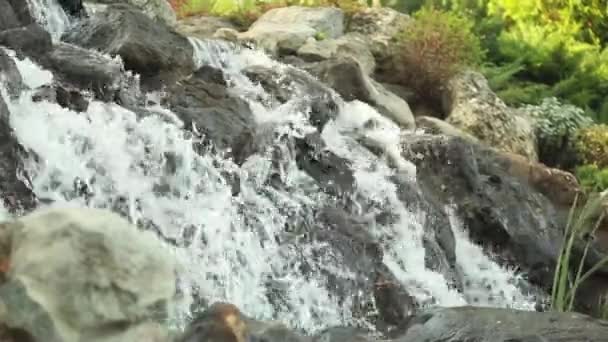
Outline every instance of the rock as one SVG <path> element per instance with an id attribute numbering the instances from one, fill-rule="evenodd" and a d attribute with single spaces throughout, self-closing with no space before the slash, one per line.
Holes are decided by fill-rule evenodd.
<path id="1" fill-rule="evenodd" d="M 24 83 L 20 72 L 11 55 L 8 54 L 4 49 L 0 48 L 0 73 L 2 77 L 0 81 L 6 88 L 8 94 L 11 98 L 15 98 L 19 96 L 22 90 L 24 90 L 26 87 Z"/>
<path id="2" fill-rule="evenodd" d="M 190 74 L 194 70 L 193 53 L 193 48 L 186 38 L 173 31 L 164 24 L 155 22 L 133 7 L 125 4 L 109 5 L 105 11 L 100 12 L 81 22 L 65 34 L 63 38 L 66 42 L 75 44 L 86 48 L 95 49 L 111 55 L 118 55 L 122 58 L 125 68 L 140 74 L 143 85 L 152 88 L 158 88 L 160 84 L 167 85 Z"/>
<path id="3" fill-rule="evenodd" d="M 334 328 L 329 328 L 315 335 L 312 342 L 373 342 L 378 340 L 372 337 L 369 332 L 363 331 L 355 328 L 347 327 L 332 327 Z"/>
<path id="4" fill-rule="evenodd" d="M 92 91 L 96 98 L 108 101 L 112 101 L 116 98 L 121 86 L 123 68 L 120 62 L 100 53 L 70 44 L 62 43 L 58 43 L 42 64 L 53 71 L 55 76 L 59 82 L 67 84 L 68 88 L 75 87 L 79 89 Z"/>
<path id="5" fill-rule="evenodd" d="M 510 108 L 491 90 L 485 77 L 481 73 L 470 71 L 465 71 L 456 76 L 448 82 L 443 101 L 445 112 L 448 113 L 447 122 L 471 134 L 486 144 L 503 151 L 519 154 L 533 161 L 537 161 L 535 133 L 531 123 L 521 116 L 517 110 Z"/>
<path id="6" fill-rule="evenodd" d="M 395 83 L 400 83 L 400 78 L 403 72 L 400 66 L 399 57 L 399 45 L 394 37 L 407 26 L 412 20 L 409 16 L 389 8 L 385 7 L 383 8 L 368 8 L 358 12 L 353 15 L 350 21 L 348 32 L 355 32 L 363 35 L 368 43 L 368 45 L 376 60 L 376 79 L 384 82 Z"/>
<path id="7" fill-rule="evenodd" d="M 391 119 L 401 126 L 410 129 L 415 127 L 415 123 L 413 115 L 407 103 L 402 99 L 385 89 L 382 85 L 365 75 L 358 62 L 352 58 L 348 57 L 336 60 L 329 60 L 308 68 L 311 72 L 319 77 L 322 81 L 340 94 L 344 100 L 348 101 L 357 100 L 367 103 L 374 107 L 383 115 Z"/>
<path id="8" fill-rule="evenodd" d="M 339 100 L 338 96 L 334 95 L 331 90 L 313 77 L 303 71 L 288 67 L 278 70 L 260 66 L 245 67 L 244 74 L 253 81 L 260 84 L 266 92 L 270 94 L 272 99 L 280 104 L 292 101 L 300 107 L 302 111 L 309 111 L 309 122 L 320 131 L 328 121 L 336 118 L 339 111 Z"/>
<path id="9" fill-rule="evenodd" d="M 528 275 L 529 281 L 546 289 L 551 288 L 552 276 L 562 240 L 562 228 L 565 223 L 563 212 L 554 206 L 549 199 L 511 171 L 504 164 L 505 160 L 493 149 L 472 143 L 462 138 L 456 137 L 425 135 L 416 134 L 404 136 L 402 143 L 403 157 L 415 163 L 417 168 L 417 181 L 426 199 L 439 206 L 453 205 L 457 216 L 461 219 L 465 230 L 469 232 L 472 241 L 482 246 L 502 264 L 515 265 Z"/>
<path id="10" fill-rule="evenodd" d="M 178 338 L 176 342 L 201 342 L 205 341 L 230 342 L 244 342 L 248 340 L 249 331 L 242 315 L 237 307 L 231 304 L 219 302 L 214 304 L 202 313 L 191 322 L 182 336 Z"/>
<path id="11" fill-rule="evenodd" d="M 153 233 L 140 231 L 118 215 L 105 210 L 82 208 L 65 208 L 40 210 L 5 224 L 2 229 L 8 229 L 12 237 L 11 262 L 7 282 L 0 287 L 0 298 L 6 309 L 0 320 L 10 327 L 27 331 L 39 341 L 109 341 L 116 342 L 128 340 L 127 336 L 158 336 L 150 322 L 166 319 L 168 301 L 175 293 L 174 265 L 169 252 L 164 254 L 162 245 Z"/>
<path id="12" fill-rule="evenodd" d="M 418 116 L 415 120 L 417 128 L 423 130 L 426 134 L 441 135 L 454 136 L 463 138 L 475 143 L 479 143 L 479 140 L 473 136 L 463 131 L 440 119 L 434 117 L 426 116 Z"/>
<path id="13" fill-rule="evenodd" d="M 22 176 L 23 170 L 23 159 L 26 153 L 23 148 L 18 142 L 10 125 L 10 113 L 2 95 L 0 95 L 0 176 L 0 193 L 2 193 L 3 205 L 12 213 L 19 213 L 33 209 L 36 205 L 36 199 L 30 188 L 24 182 L 28 175 Z"/>
<path id="14" fill-rule="evenodd" d="M 79 17 L 84 16 L 86 12 L 85 11 L 83 4 L 83 0 L 58 0 L 59 4 L 61 5 L 65 12 L 67 14 L 74 17 Z"/>
<path id="15" fill-rule="evenodd" d="M 213 34 L 212 38 L 214 39 L 218 39 L 223 40 L 234 43 L 237 43 L 239 38 L 239 33 L 237 30 L 229 28 L 220 28 Z"/>
<path id="16" fill-rule="evenodd" d="M 296 342 L 307 342 L 308 340 L 290 330 L 280 323 L 272 322 L 265 322 L 252 319 L 242 314 L 238 308 L 232 304 L 221 302 L 216 302 L 194 319 L 186 329 L 183 335 L 177 338 L 176 342 L 241 342 L 254 341 L 277 342 L 289 341 Z"/>
<path id="17" fill-rule="evenodd" d="M 167 0 L 86 0 L 87 2 L 111 5 L 112 4 L 120 4 L 125 3 L 133 6 L 142 12 L 151 19 L 165 24 L 171 27 L 175 26 L 177 22 L 177 17 L 172 7 Z M 61 1 L 77 2 L 81 0 L 63 0 Z"/>
<path id="18" fill-rule="evenodd" d="M 239 35 L 239 39 L 243 41 L 250 41 L 272 54 L 294 53 L 306 42 L 308 38 L 314 37 L 319 34 L 323 34 L 328 38 L 339 38 L 344 32 L 344 14 L 340 9 L 332 7 L 321 7 L 317 8 L 294 6 L 288 7 L 276 8 L 269 11 L 264 14 L 245 32 Z"/>
<path id="19" fill-rule="evenodd" d="M 218 148 L 222 149 L 233 145 L 234 141 L 245 129 L 255 127 L 253 115 L 247 102 L 239 97 L 230 93 L 222 72 L 209 66 L 204 66 L 193 74 L 190 78 L 172 86 L 167 89 L 167 95 L 163 100 L 191 130 L 200 132 Z"/>
<path id="20" fill-rule="evenodd" d="M 11 4 L 6 0 L 0 0 L 0 31 L 8 29 L 15 28 L 21 26 L 21 24 L 15 14 Z"/>
<path id="21" fill-rule="evenodd" d="M 368 48 L 364 36 L 356 33 L 350 33 L 336 39 L 325 39 L 319 41 L 313 38 L 309 38 L 303 46 L 298 49 L 297 55 L 307 62 L 317 62 L 333 58 L 350 57 L 356 60 L 360 65 L 365 75 L 371 75 L 375 68 L 375 62 L 374 57 Z"/>
<path id="22" fill-rule="evenodd" d="M 206 39 L 213 38 L 215 33 L 220 29 L 238 30 L 237 28 L 233 23 L 226 19 L 217 17 L 205 16 L 191 16 L 179 20 L 176 27 L 176 31 L 185 36 L 198 38 L 201 39 Z"/>
<path id="23" fill-rule="evenodd" d="M 35 22 L 30 12 L 28 1 L 18 0 L 5 0 L 11 4 L 13 11 L 21 25 L 25 25 L 26 26 L 31 24 Z"/>
<path id="24" fill-rule="evenodd" d="M 488 342 L 500 342 L 591 341 L 604 341 L 608 332 L 608 322 L 596 320 L 584 315 L 572 313 L 546 312 L 542 313 L 492 308 L 458 307 L 460 308 L 437 308 L 418 315 L 413 321 L 406 334 L 397 341 L 418 342 L 456 342 L 465 341 Z"/>
<path id="25" fill-rule="evenodd" d="M 52 49 L 52 42 L 50 34 L 44 30 L 41 26 L 36 23 L 33 23 L 26 26 L 9 29 L 0 32 L 0 46 L 3 45 L 36 60 L 47 53 Z"/>
<path id="26" fill-rule="evenodd" d="M 42 101 L 46 101 L 59 104 L 62 107 L 78 112 L 86 112 L 89 106 L 89 102 L 79 89 L 68 89 L 59 84 L 54 84 L 52 85 L 46 85 L 39 88 L 32 97 L 33 101 L 37 102 Z"/>

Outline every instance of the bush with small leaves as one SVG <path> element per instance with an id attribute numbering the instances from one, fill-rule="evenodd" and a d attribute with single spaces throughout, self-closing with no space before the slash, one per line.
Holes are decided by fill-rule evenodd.
<path id="1" fill-rule="evenodd" d="M 574 167 L 578 161 L 576 157 L 576 134 L 581 129 L 591 126 L 593 122 L 585 113 L 582 109 L 575 106 L 561 103 L 558 99 L 553 97 L 546 98 L 538 105 L 530 105 L 522 107 L 523 111 L 533 119 L 535 123 L 537 142 L 537 150 L 540 161 L 551 167 L 559 167 L 565 169 L 570 169 Z"/>
<path id="2" fill-rule="evenodd" d="M 589 193 L 596 192 L 600 192 L 608 190 L 608 168 L 600 168 L 595 165 L 584 165 L 576 168 L 576 175 L 582 188 Z"/>
<path id="3" fill-rule="evenodd" d="M 577 138 L 576 146 L 578 151 L 582 157 L 584 163 L 587 164 L 595 165 L 600 168 L 608 168 L 608 125 L 604 124 L 599 125 L 594 125 L 579 131 Z"/>
<path id="4" fill-rule="evenodd" d="M 422 100 L 430 104 L 436 103 L 444 86 L 450 78 L 465 67 L 477 65 L 482 61 L 483 57 L 480 40 L 473 32 L 473 22 L 466 17 L 459 14 L 430 7 L 424 7 L 414 14 L 415 19 L 400 35 L 398 41 L 401 46 L 402 55 L 400 57 L 403 64 L 403 83 L 411 87 Z"/>

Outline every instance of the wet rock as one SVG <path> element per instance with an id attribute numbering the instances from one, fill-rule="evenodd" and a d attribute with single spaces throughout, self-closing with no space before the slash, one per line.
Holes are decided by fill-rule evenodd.
<path id="1" fill-rule="evenodd" d="M 89 106 L 89 102 L 79 89 L 69 89 L 57 84 L 46 85 L 39 88 L 32 96 L 33 101 L 37 102 L 42 101 L 46 101 L 59 104 L 62 107 L 78 112 L 86 112 Z"/>
<path id="2" fill-rule="evenodd" d="M 12 98 L 18 97 L 22 91 L 26 88 L 21 75 L 13 59 L 4 49 L 0 49 L 0 74 L 2 74 L 2 78 L 0 81 L 5 86 L 9 96 Z"/>
<path id="3" fill-rule="evenodd" d="M 270 10 L 263 15 L 250 27 L 248 31 L 244 32 L 239 35 L 239 40 L 244 41 L 249 41 L 254 43 L 272 54 L 293 54 L 310 38 L 318 34 L 322 34 L 329 38 L 337 38 L 344 33 L 344 15 L 341 9 L 330 7 L 321 7 L 317 8 L 294 6 L 279 8 Z"/>
<path id="4" fill-rule="evenodd" d="M 444 96 L 443 103 L 447 117 L 447 122 L 469 133 L 488 145 L 503 151 L 519 154 L 533 161 L 537 161 L 535 133 L 531 122 L 518 110 L 508 107 L 490 88 L 486 79 L 482 74 L 471 71 L 466 71 L 457 75 L 449 81 Z"/>
<path id="5" fill-rule="evenodd" d="M 409 135 L 403 139 L 403 153 L 405 158 L 415 163 L 417 168 L 417 180 L 426 199 L 439 206 L 454 205 L 456 215 L 461 218 L 473 241 L 481 245 L 493 255 L 497 255 L 500 263 L 518 266 L 527 273 L 530 281 L 547 289 L 551 286 L 553 269 L 561 241 L 561 229 L 565 222 L 560 212 L 549 199 L 522 180 L 511 174 L 504 164 L 504 160 L 492 149 L 471 143 L 464 139 L 456 137 L 421 135 Z"/>
<path id="6" fill-rule="evenodd" d="M 189 129 L 198 131 L 202 134 L 217 147 L 222 149 L 232 146 L 234 141 L 244 130 L 255 126 L 253 115 L 247 102 L 237 96 L 230 93 L 221 70 L 208 66 L 204 66 L 187 79 L 168 88 L 167 95 L 164 100 L 185 124 Z"/>
<path id="7" fill-rule="evenodd" d="M 30 25 L 0 31 L 0 46 L 5 46 L 36 60 L 47 53 L 52 49 L 52 42 L 50 34 L 44 30 L 41 26 L 35 23 L 28 24 Z"/>
<path id="8" fill-rule="evenodd" d="M 87 0 L 88 3 L 111 4 L 117 4 L 126 3 L 138 9 L 151 19 L 165 24 L 169 26 L 174 26 L 177 20 L 176 15 L 172 7 L 167 0 Z M 63 1 L 76 2 L 81 0 L 65 0 Z"/>
<path id="9" fill-rule="evenodd" d="M 28 1 L 18 0 L 5 0 L 12 5 L 12 9 L 14 14 L 16 15 L 16 19 L 23 25 L 29 25 L 35 22 L 30 12 Z"/>
<path id="10" fill-rule="evenodd" d="M 152 323 L 166 319 L 168 301 L 175 293 L 174 264 L 153 233 L 140 231 L 118 215 L 105 210 L 78 208 L 41 210 L 2 225 L 2 229 L 9 232 L 11 241 L 10 264 L 7 280 L 0 288 L 0 321 L 12 328 L 26 331 L 40 341 L 100 341 L 115 342 L 140 339 L 131 339 L 137 337 L 152 341 L 162 341 L 163 329 Z M 120 235 L 125 239 L 115 239 Z"/>
<path id="11" fill-rule="evenodd" d="M 0 31 L 17 27 L 22 26 L 15 14 L 11 4 L 6 0 L 0 0 Z"/>
<path id="12" fill-rule="evenodd" d="M 36 199 L 34 195 L 27 184 L 27 176 L 23 170 L 23 163 L 22 158 L 26 156 L 26 152 L 22 146 L 18 142 L 10 125 L 10 113 L 3 97 L 0 94 L 0 191 L 3 195 L 3 205 L 12 213 L 16 213 L 33 209 L 36 205 Z"/>
<path id="13" fill-rule="evenodd" d="M 402 99 L 385 89 L 381 84 L 366 76 L 359 63 L 354 59 L 349 57 L 339 59 L 329 60 L 307 68 L 306 69 L 310 71 L 326 84 L 340 94 L 344 100 L 348 101 L 357 100 L 367 103 L 377 109 L 380 113 L 406 128 L 415 128 L 415 123 L 413 115 L 407 103 Z"/>
<path id="14" fill-rule="evenodd" d="M 176 27 L 177 32 L 178 32 L 185 36 L 198 38 L 201 39 L 208 39 L 213 38 L 215 33 L 220 29 L 227 29 L 236 30 L 237 28 L 233 23 L 226 19 L 217 17 L 205 16 L 191 16 L 179 20 Z"/>
<path id="15" fill-rule="evenodd" d="M 266 322 L 252 319 L 241 313 L 237 307 L 231 304 L 222 302 L 216 302 L 196 317 L 186 329 L 183 335 L 178 337 L 176 342 L 244 342 L 248 341 L 257 342 L 281 342 L 285 341 L 302 342 L 310 341 L 277 322 Z"/>
<path id="16" fill-rule="evenodd" d="M 186 38 L 173 31 L 163 23 L 155 22 L 140 11 L 128 4 L 116 4 L 108 6 L 106 10 L 95 14 L 89 18 L 82 21 L 63 36 L 64 41 L 87 48 L 96 49 L 107 54 L 120 56 L 124 63 L 125 68 L 140 74 L 143 85 L 152 88 L 158 88 L 161 84 L 167 85 L 190 74 L 194 69 L 192 47 Z"/>
<path id="17" fill-rule="evenodd" d="M 319 209 L 315 221 L 316 225 L 308 232 L 308 238 L 316 242 L 329 245 L 333 258 L 337 258 L 339 264 L 347 270 L 350 276 L 342 278 L 338 275 L 328 273 L 330 290 L 338 298 L 342 300 L 351 300 L 353 304 L 353 316 L 357 318 L 365 318 L 374 323 L 377 329 L 384 333 L 389 333 L 413 313 L 416 308 L 416 303 L 403 286 L 383 263 L 383 252 L 380 243 L 366 230 L 370 223 L 362 218 L 350 215 L 340 209 L 329 207 Z M 324 251 L 318 250 L 318 257 L 323 258 Z M 373 310 L 372 301 L 377 312 Z"/>
<path id="18" fill-rule="evenodd" d="M 245 68 L 244 72 L 252 81 L 258 83 L 271 95 L 271 99 L 281 104 L 290 101 L 295 102 L 301 110 L 309 112 L 309 122 L 320 131 L 328 121 L 336 118 L 339 111 L 338 97 L 334 95 L 330 89 L 308 74 L 295 68 L 287 67 L 281 70 L 276 70 L 259 66 Z"/>
<path id="19" fill-rule="evenodd" d="M 58 0 L 59 3 L 64 10 L 66 14 L 67 14 L 74 17 L 80 17 L 85 15 L 85 10 L 83 6 L 83 0 Z"/>
<path id="20" fill-rule="evenodd" d="M 377 341 L 377 338 L 373 337 L 369 332 L 354 328 L 346 327 L 334 327 L 325 330 L 315 335 L 312 342 L 368 342 Z"/>
<path id="21" fill-rule="evenodd" d="M 588 341 L 604 341 L 608 332 L 608 322 L 596 320 L 584 315 L 572 313 L 546 312 L 542 313 L 490 308 L 459 307 L 461 308 L 438 308 L 419 314 L 412 322 L 406 334 L 397 341 L 418 342 L 458 342 L 465 341 L 488 342 L 501 342 Z"/>
<path id="22" fill-rule="evenodd" d="M 122 78 L 122 66 L 120 62 L 100 53 L 70 44 L 62 43 L 58 43 L 42 64 L 54 72 L 55 76 L 59 82 L 67 84 L 68 86 L 90 91 L 94 94 L 97 99 L 108 101 L 112 101 L 116 98 L 121 86 Z"/>
<path id="23" fill-rule="evenodd" d="M 348 160 L 337 155 L 329 150 L 326 146 L 320 134 L 317 132 L 306 135 L 304 138 L 298 138 L 295 140 L 296 154 L 296 164 L 310 175 L 326 193 L 340 197 L 353 193 L 355 184 L 355 180 L 352 168 Z"/>

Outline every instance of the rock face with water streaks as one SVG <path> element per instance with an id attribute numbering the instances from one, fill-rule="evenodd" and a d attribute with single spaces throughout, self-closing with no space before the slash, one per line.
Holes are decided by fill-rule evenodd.
<path id="1" fill-rule="evenodd" d="M 106 10 L 95 14 L 77 25 L 64 35 L 63 39 L 67 42 L 91 49 L 95 49 L 114 56 L 117 55 L 121 57 L 127 70 L 131 70 L 140 74 L 144 84 L 153 87 L 158 87 L 162 84 L 170 84 L 175 81 L 190 74 L 194 69 L 193 58 L 193 48 L 185 37 L 180 35 L 164 24 L 155 22 L 134 7 L 126 4 L 108 5 Z"/>
<path id="2" fill-rule="evenodd" d="M 95 341 L 127 341 L 145 337 L 147 341 L 161 341 L 165 333 L 154 321 L 163 320 L 167 311 L 167 302 L 175 292 L 174 266 L 169 255 L 164 252 L 155 236 L 149 232 L 140 232 L 121 217 L 108 211 L 72 208 L 40 210 L 19 219 L 0 225 L 2 250 L 1 261 L 9 252 L 5 283 L 0 284 L 0 321 L 9 327 L 26 331 L 40 341 L 56 342 Z"/>

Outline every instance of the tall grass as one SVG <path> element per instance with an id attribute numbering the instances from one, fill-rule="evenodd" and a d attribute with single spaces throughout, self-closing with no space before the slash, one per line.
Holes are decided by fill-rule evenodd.
<path id="1" fill-rule="evenodd" d="M 602 267 L 608 263 L 608 256 L 606 256 L 585 272 L 584 269 L 585 261 L 595 233 L 606 216 L 606 199 L 608 199 L 608 191 L 589 195 L 584 205 L 579 210 L 578 206 L 579 198 L 578 195 L 570 211 L 562 245 L 556 266 L 552 290 L 551 306 L 553 310 L 563 312 L 572 311 L 574 306 L 577 290 L 581 284 Z M 572 258 L 575 242 L 580 239 L 586 239 L 586 243 L 582 256 L 574 273 L 572 273 L 574 265 Z"/>

